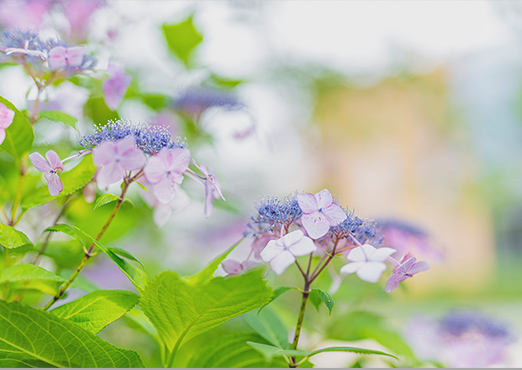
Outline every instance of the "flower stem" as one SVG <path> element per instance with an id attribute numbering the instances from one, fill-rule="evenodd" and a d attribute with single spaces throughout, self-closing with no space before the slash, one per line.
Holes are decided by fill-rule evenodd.
<path id="1" fill-rule="evenodd" d="M 93 242 L 82 260 L 77 268 L 73 274 L 61 287 L 58 294 L 57 294 L 41 309 L 45 310 L 49 309 L 56 301 L 60 299 L 76 278 L 83 269 L 89 260 L 93 256 L 93 252 L 95 247 L 95 243 Z M 124 179 L 124 184 L 120 198 L 117 202 L 116 205 L 108 219 L 98 234 L 95 240 L 99 241 L 106 231 L 110 225 L 121 206 L 124 200 L 124 197 L 130 184 L 133 180 L 128 178 Z"/>
<path id="2" fill-rule="evenodd" d="M 295 331 L 294 338 L 291 349 L 296 350 L 297 348 L 301 332 L 302 325 L 304 320 L 304 316 L 309 295 L 310 282 L 305 277 L 305 283 L 302 295 L 302 299 L 298 317 Z M 296 368 L 296 357 L 292 355 L 291 359 L 291 363 L 289 364 L 290 368 Z"/>

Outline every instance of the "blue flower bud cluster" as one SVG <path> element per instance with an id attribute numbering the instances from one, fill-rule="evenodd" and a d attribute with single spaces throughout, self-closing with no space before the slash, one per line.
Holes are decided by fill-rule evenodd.
<path id="1" fill-rule="evenodd" d="M 381 227 L 374 220 L 362 219 L 356 216 L 353 210 L 350 210 L 348 207 L 342 208 L 348 217 L 340 224 L 331 228 L 331 233 L 338 235 L 345 235 L 347 238 L 349 234 L 353 235 L 361 244 L 368 243 L 377 248 L 382 242 L 384 238 L 381 234 Z"/>
<path id="2" fill-rule="evenodd" d="M 458 336 L 468 333 L 476 332 L 488 337 L 504 338 L 508 338 L 512 335 L 509 330 L 507 325 L 476 312 L 470 311 L 454 311 L 447 314 L 441 319 L 440 324 L 441 330 L 451 335 Z"/>
<path id="3" fill-rule="evenodd" d="M 257 211 L 256 215 L 252 216 L 250 223 L 246 226 L 251 230 L 244 233 L 247 235 L 251 233 L 258 234 L 271 233 L 275 227 L 280 227 L 283 225 L 288 225 L 299 219 L 302 215 L 302 211 L 297 200 L 296 193 L 288 196 L 282 201 L 274 197 L 269 197 L 261 198 L 255 205 Z"/>
<path id="4" fill-rule="evenodd" d="M 110 121 L 105 125 L 96 125 L 94 133 L 85 135 L 78 142 L 86 149 L 91 150 L 102 143 L 108 141 L 117 141 L 131 135 L 135 138 L 137 147 L 147 154 L 156 154 L 163 148 L 173 149 L 174 148 L 186 148 L 186 141 L 182 141 L 179 137 L 173 140 L 167 126 L 149 125 L 144 123 L 127 120 L 118 120 L 116 121 Z"/>

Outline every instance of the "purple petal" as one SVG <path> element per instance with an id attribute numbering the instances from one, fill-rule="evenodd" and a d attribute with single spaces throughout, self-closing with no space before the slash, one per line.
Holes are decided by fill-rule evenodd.
<path id="1" fill-rule="evenodd" d="M 121 155 L 125 155 L 125 153 L 132 150 L 132 149 L 136 149 L 136 141 L 133 136 L 126 136 L 126 137 L 120 140 L 119 140 L 115 143 L 116 147 L 116 152 Z"/>
<path id="2" fill-rule="evenodd" d="M 146 166 L 144 170 L 145 175 L 147 179 L 150 183 L 155 184 L 159 182 L 166 177 L 167 169 L 165 162 L 160 156 L 165 149 L 162 149 L 159 154 L 150 157 Z"/>
<path id="3" fill-rule="evenodd" d="M 124 169 L 119 163 L 115 162 L 111 162 L 101 167 L 97 173 L 97 182 L 101 188 L 105 188 L 112 184 L 117 182 L 125 177 L 126 174 Z"/>
<path id="4" fill-rule="evenodd" d="M 109 74 L 109 78 L 103 82 L 102 88 L 104 93 L 104 98 L 107 105 L 112 111 L 116 110 L 121 103 L 126 92 L 130 84 L 132 79 L 130 75 L 124 72 L 123 67 L 117 63 L 111 62 L 110 61 L 108 70 Z"/>
<path id="5" fill-rule="evenodd" d="M 131 149 L 126 151 L 121 158 L 120 162 L 124 169 L 129 171 L 134 170 L 140 169 L 146 162 L 146 158 L 144 154 L 141 150 L 136 148 Z"/>
<path id="6" fill-rule="evenodd" d="M 112 142 L 108 141 L 103 143 L 94 149 L 93 154 L 93 161 L 96 166 L 100 166 L 105 165 L 115 160 L 116 152 L 116 144 Z"/>
<path id="7" fill-rule="evenodd" d="M 339 224 L 344 221 L 347 217 L 346 213 L 343 211 L 341 207 L 335 204 L 333 204 L 328 207 L 324 208 L 323 208 L 322 212 L 325 216 L 329 222 L 331 226 L 335 226 Z"/>
<path id="8" fill-rule="evenodd" d="M 175 184 L 169 178 L 165 177 L 164 179 L 153 185 L 153 189 L 152 191 L 155 196 L 157 200 L 164 204 L 168 203 L 174 198 L 175 194 Z"/>
<path id="9" fill-rule="evenodd" d="M 61 45 L 50 50 L 48 55 L 48 59 L 49 69 L 52 70 L 57 70 L 57 69 L 65 67 L 67 65 L 66 60 L 66 48 L 62 47 Z"/>
<path id="10" fill-rule="evenodd" d="M 416 274 L 427 270 L 430 269 L 430 265 L 426 262 L 424 261 L 420 261 L 416 263 L 415 263 L 411 269 L 409 271 L 410 274 Z"/>
<path id="11" fill-rule="evenodd" d="M 385 288 L 385 293 L 389 293 L 398 287 L 400 283 L 404 280 L 403 278 L 404 276 L 400 274 L 396 273 L 392 273 L 387 281 Z"/>
<path id="12" fill-rule="evenodd" d="M 240 262 L 230 259 L 222 262 L 221 263 L 222 266 L 224 270 L 227 274 L 238 274 L 242 272 L 243 271 L 243 267 Z"/>
<path id="13" fill-rule="evenodd" d="M 171 150 L 170 155 L 171 155 L 169 169 L 178 173 L 183 173 L 188 169 L 190 162 L 190 150 L 186 149 L 175 148 Z"/>
<path id="14" fill-rule="evenodd" d="M 46 152 L 45 156 L 47 159 L 50 165 L 53 170 L 59 169 L 63 171 L 63 165 L 58 155 L 55 151 L 51 150 L 50 150 Z"/>
<path id="15" fill-rule="evenodd" d="M 410 273 L 410 269 L 414 266 L 416 262 L 416 258 L 414 257 L 410 257 L 404 262 L 400 264 L 396 270 L 397 271 L 406 274 L 406 273 Z"/>
<path id="16" fill-rule="evenodd" d="M 15 115 L 14 111 L 6 107 L 4 104 L 0 103 L 0 129 L 5 129 L 11 125 Z M 3 141 L 2 139 L 0 142 Z"/>
<path id="17" fill-rule="evenodd" d="M 330 192 L 326 189 L 323 189 L 323 190 L 315 194 L 315 197 L 317 201 L 319 208 L 324 208 L 322 209 L 329 207 L 333 202 L 333 197 Z"/>
<path id="18" fill-rule="evenodd" d="M 307 214 L 313 213 L 319 210 L 319 206 L 316 199 L 314 195 L 309 193 L 306 193 L 302 194 L 297 194 L 297 198 L 299 206 L 304 213 Z"/>
<path id="19" fill-rule="evenodd" d="M 36 168 L 40 171 L 46 173 L 50 172 L 53 169 L 45 158 L 40 154 L 36 152 L 29 154 L 29 158 L 34 167 Z"/>
<path id="20" fill-rule="evenodd" d="M 63 190 L 63 186 L 61 181 L 59 177 L 56 173 L 47 173 L 46 176 L 48 182 L 48 186 L 49 192 L 51 196 L 56 196 Z"/>
<path id="21" fill-rule="evenodd" d="M 207 179 L 205 182 L 205 189 L 204 210 L 205 216 L 207 219 L 211 215 L 213 208 L 213 202 L 215 198 L 214 195 L 214 189 L 212 185 Z"/>
<path id="22" fill-rule="evenodd" d="M 327 233 L 330 228 L 330 224 L 326 218 L 323 214 L 319 212 L 315 212 L 310 214 L 303 214 L 301 218 L 302 223 L 309 236 L 313 239 L 317 239 L 323 236 Z"/>

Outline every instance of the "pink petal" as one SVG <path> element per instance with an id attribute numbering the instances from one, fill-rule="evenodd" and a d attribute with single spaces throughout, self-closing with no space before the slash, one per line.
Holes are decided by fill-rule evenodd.
<path id="1" fill-rule="evenodd" d="M 61 181 L 59 177 L 56 173 L 47 173 L 46 176 L 48 182 L 48 186 L 49 192 L 51 196 L 56 196 L 63 190 L 63 186 Z"/>
<path id="2" fill-rule="evenodd" d="M 268 262 L 275 258 L 278 255 L 284 251 L 284 247 L 283 246 L 280 242 L 279 240 L 273 240 L 269 241 L 265 248 L 261 251 L 260 256 L 264 262 Z"/>
<path id="3" fill-rule="evenodd" d="M 126 174 L 124 168 L 117 162 L 113 161 L 101 167 L 97 173 L 97 182 L 101 188 L 105 188 L 112 184 L 117 182 L 124 178 Z"/>
<path id="4" fill-rule="evenodd" d="M 424 261 L 420 261 L 416 263 L 415 263 L 411 269 L 409 271 L 410 274 L 416 274 L 427 270 L 430 269 L 430 265 L 426 262 Z"/>
<path id="5" fill-rule="evenodd" d="M 372 246 L 368 244 L 364 244 L 364 245 L 357 247 L 353 249 L 348 253 L 347 258 L 349 261 L 358 262 L 365 262 L 369 260 L 369 256 L 370 256 L 375 252 L 375 248 Z"/>
<path id="6" fill-rule="evenodd" d="M 396 273 L 392 273 L 387 281 L 385 288 L 385 292 L 389 293 L 398 287 L 399 285 L 403 280 L 401 275 Z"/>
<path id="7" fill-rule="evenodd" d="M 214 193 L 214 187 L 212 186 L 208 180 L 206 180 L 205 183 L 205 189 L 204 210 L 205 216 L 207 219 L 211 215 L 213 208 L 213 202 L 215 198 Z"/>
<path id="8" fill-rule="evenodd" d="M 351 262 L 353 263 L 348 263 L 348 264 L 341 267 L 340 272 L 346 274 L 348 274 L 356 272 L 365 262 Z"/>
<path id="9" fill-rule="evenodd" d="M 319 206 L 316 199 L 314 195 L 309 193 L 305 193 L 303 194 L 297 194 L 297 198 L 299 206 L 301 209 L 305 214 L 309 214 L 315 212 L 319 210 Z"/>
<path id="10" fill-rule="evenodd" d="M 45 155 L 50 165 L 53 170 L 59 169 L 63 171 L 63 165 L 58 155 L 55 151 L 52 150 L 48 150 Z"/>
<path id="11" fill-rule="evenodd" d="M 131 82 L 132 78 L 129 74 L 125 73 L 122 66 L 118 63 L 113 62 L 111 61 L 108 68 L 109 78 L 103 82 L 102 88 L 104 93 L 104 99 L 108 107 L 112 110 L 116 110 L 121 103 L 126 92 Z"/>
<path id="12" fill-rule="evenodd" d="M 333 204 L 328 207 L 324 208 L 323 208 L 322 212 L 326 218 L 329 222 L 331 226 L 335 226 L 339 224 L 344 221 L 347 217 L 346 213 L 343 211 L 341 207 L 335 204 Z"/>
<path id="13" fill-rule="evenodd" d="M 221 262 L 221 264 L 224 270 L 227 274 L 238 274 L 242 272 L 243 270 L 241 263 L 235 260 L 228 260 Z"/>
<path id="14" fill-rule="evenodd" d="M 317 248 L 313 240 L 307 237 L 303 237 L 300 241 L 296 243 L 291 245 L 288 249 L 294 256 L 303 256 L 308 255 L 313 252 L 317 250 Z"/>
<path id="15" fill-rule="evenodd" d="M 378 262 L 383 262 L 390 256 L 397 251 L 394 248 L 382 247 L 381 248 L 375 249 L 375 251 L 369 257 L 371 261 Z"/>
<path id="16" fill-rule="evenodd" d="M 310 214 L 303 214 L 301 218 L 302 223 L 309 236 L 313 239 L 317 239 L 323 236 L 327 233 L 330 228 L 330 224 L 326 218 L 323 214 L 319 212 L 315 212 Z"/>
<path id="17" fill-rule="evenodd" d="M 5 129 L 11 125 L 15 115 L 14 111 L 6 107 L 4 104 L 0 103 L 0 129 Z"/>
<path id="18" fill-rule="evenodd" d="M 48 55 L 48 59 L 49 69 L 52 70 L 56 70 L 60 68 L 66 67 L 67 63 L 66 62 L 66 50 L 63 46 L 59 46 L 50 50 Z"/>
<path id="19" fill-rule="evenodd" d="M 2 144 L 5 139 L 6 135 L 6 134 L 5 130 L 0 128 L 0 145 Z"/>
<path id="20" fill-rule="evenodd" d="M 50 172 L 53 169 L 45 158 L 40 154 L 36 152 L 29 154 L 29 158 L 34 167 L 36 168 L 40 171 L 46 173 Z"/>
<path id="21" fill-rule="evenodd" d="M 264 250 L 266 246 L 269 241 L 277 239 L 278 238 L 272 235 L 267 235 L 269 236 L 263 236 L 257 239 L 252 243 L 251 248 L 253 251 L 255 258 L 261 258 L 260 253 Z"/>
<path id="22" fill-rule="evenodd" d="M 134 170 L 140 169 L 146 162 L 146 158 L 144 154 L 141 150 L 136 148 L 132 148 L 132 149 L 125 152 L 122 156 L 120 162 L 124 169 L 129 171 Z"/>
<path id="23" fill-rule="evenodd" d="M 281 275 L 291 264 L 295 262 L 296 259 L 294 255 L 288 251 L 283 251 L 270 261 L 270 265 L 272 269 L 277 275 Z"/>
<path id="24" fill-rule="evenodd" d="M 145 175 L 148 181 L 153 184 L 157 183 L 166 177 L 167 168 L 165 162 L 160 156 L 165 149 L 162 149 L 158 154 L 150 157 L 146 166 L 144 170 Z"/>
<path id="25" fill-rule="evenodd" d="M 185 172 L 188 168 L 190 163 L 190 150 L 186 149 L 175 148 L 171 150 L 171 158 L 169 168 L 169 170 L 179 173 Z"/>
<path id="26" fill-rule="evenodd" d="M 330 192 L 326 189 L 323 189 L 323 190 L 315 194 L 315 197 L 317 201 L 319 208 L 324 208 L 322 209 L 329 207 L 333 202 L 333 197 Z"/>
<path id="27" fill-rule="evenodd" d="M 164 178 L 164 179 L 153 185 L 153 189 L 152 191 L 155 196 L 157 200 L 164 204 L 168 203 L 174 198 L 175 194 L 175 184 L 168 178 Z"/>
<path id="28" fill-rule="evenodd" d="M 174 185 L 175 191 L 175 195 L 173 199 L 168 205 L 171 209 L 172 211 L 176 211 L 183 208 L 189 204 L 190 202 L 190 198 L 186 192 L 179 186 L 178 185 Z"/>
<path id="29" fill-rule="evenodd" d="M 153 216 L 154 223 L 160 228 L 166 224 L 166 223 L 169 219 L 172 213 L 172 209 L 167 204 L 163 204 L 159 203 L 154 209 Z"/>
<path id="30" fill-rule="evenodd" d="M 386 265 L 381 262 L 365 262 L 361 267 L 357 269 L 356 274 L 361 280 L 366 281 L 372 283 L 376 283 L 380 278 L 382 274 L 386 269 Z"/>
<path id="31" fill-rule="evenodd" d="M 414 266 L 416 262 L 416 258 L 414 257 L 410 257 L 404 262 L 400 264 L 396 270 L 399 272 L 404 273 L 404 274 L 409 273 L 409 270 Z"/>
<path id="32" fill-rule="evenodd" d="M 119 140 L 115 143 L 116 147 L 116 152 L 121 155 L 124 155 L 126 152 L 136 148 L 136 142 L 134 137 L 132 136 L 127 136 L 124 138 Z"/>
<path id="33" fill-rule="evenodd" d="M 96 147 L 93 152 L 93 161 L 96 166 L 102 166 L 114 161 L 116 154 L 116 144 L 112 142 L 108 141 Z"/>
<path id="34" fill-rule="evenodd" d="M 66 51 L 67 65 L 73 67 L 79 67 L 82 65 L 84 53 L 85 53 L 84 48 L 85 47 L 79 46 L 75 47 L 72 47 L 67 49 Z"/>

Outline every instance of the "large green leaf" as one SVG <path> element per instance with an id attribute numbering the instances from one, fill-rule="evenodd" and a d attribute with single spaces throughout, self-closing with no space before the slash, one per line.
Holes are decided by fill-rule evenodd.
<path id="1" fill-rule="evenodd" d="M 295 350 L 283 349 L 270 345 L 252 342 L 247 342 L 247 344 L 260 353 L 264 356 L 266 361 L 271 361 L 275 357 L 288 357 L 301 356 L 305 357 L 307 352 L 300 350 Z"/>
<path id="2" fill-rule="evenodd" d="M 262 354 L 246 343 L 249 342 L 264 342 L 261 337 L 252 333 L 229 333 L 209 342 L 197 351 L 187 366 L 193 368 L 268 368 L 273 367 L 280 368 L 289 366 L 281 357 L 272 361 L 267 362 Z"/>
<path id="3" fill-rule="evenodd" d="M 31 246 L 33 245 L 27 236 L 23 233 L 15 229 L 11 226 L 5 225 L 0 222 L 0 246 L 9 249 L 13 249 L 23 247 L 28 245 Z"/>
<path id="4" fill-rule="evenodd" d="M 314 288 L 315 289 L 312 289 L 309 295 L 310 302 L 312 303 L 317 310 L 319 310 L 320 304 L 323 303 L 325 304 L 329 311 L 329 314 L 331 314 L 334 305 L 334 301 L 330 294 L 322 289 L 318 289 Z"/>
<path id="5" fill-rule="evenodd" d="M 42 111 L 38 114 L 42 117 L 55 122 L 60 122 L 70 126 L 74 129 L 75 129 L 75 125 L 78 121 L 78 119 L 63 112 L 59 111 Z"/>
<path id="6" fill-rule="evenodd" d="M 138 355 L 134 352 L 116 347 L 73 323 L 58 317 L 49 312 L 31 308 L 18 303 L 8 303 L 0 300 L 0 367 L 39 367 L 92 368 L 108 367 L 112 368 L 123 367 L 144 367 Z"/>
<path id="7" fill-rule="evenodd" d="M 63 191 L 58 195 L 53 197 L 49 193 L 47 184 L 44 185 L 35 190 L 32 194 L 26 197 L 22 201 L 22 208 L 26 209 L 38 206 L 59 198 L 69 195 L 84 187 L 92 178 L 97 168 L 93 164 L 91 155 L 87 155 L 78 165 L 69 171 L 66 171 L 60 174 L 60 176 L 63 186 Z"/>
<path id="8" fill-rule="evenodd" d="M 293 289 L 298 290 L 298 288 L 293 286 L 282 286 L 274 289 L 274 293 L 270 301 L 264 306 L 260 309 L 260 311 L 266 307 L 269 304 L 275 300 L 280 296 L 286 292 Z"/>
<path id="9" fill-rule="evenodd" d="M 173 272 L 164 272 L 152 279 L 143 293 L 140 302 L 143 311 L 155 327 L 169 350 L 175 353 L 182 344 L 198 335 L 207 331 L 228 320 L 260 307 L 268 301 L 272 295 L 272 291 L 263 280 L 261 271 L 257 270 L 246 274 L 235 277 L 227 278 L 218 277 L 205 284 L 192 285 Z"/>
<path id="10" fill-rule="evenodd" d="M 265 309 L 258 312 L 254 311 L 246 314 L 245 317 L 248 325 L 258 334 L 270 343 L 275 346 L 282 349 L 289 349 L 288 332 L 283 323 L 275 313 L 270 309 Z"/>
<path id="11" fill-rule="evenodd" d="M 193 22 L 193 16 L 191 16 L 183 22 L 176 24 L 163 24 L 162 29 L 169 47 L 185 64 L 187 67 L 189 64 L 189 57 L 194 48 L 203 40 L 202 35 L 195 29 Z"/>
<path id="12" fill-rule="evenodd" d="M 14 105 L 4 98 L 0 96 L 0 103 L 4 104 L 8 108 L 15 112 L 15 115 L 12 124 L 5 130 L 6 136 L 3 142 L 0 146 L 0 149 L 4 150 L 15 158 L 15 163 L 20 163 L 21 158 L 31 149 L 34 138 L 34 134 L 31 126 L 26 118 Z"/>
<path id="13" fill-rule="evenodd" d="M 107 291 L 95 291 L 69 303 L 63 305 L 52 310 L 51 312 L 59 317 L 69 320 L 89 331 L 96 333 L 100 331 L 109 324 L 117 320 L 138 303 L 139 297 L 135 294 L 131 292 L 120 290 L 111 290 Z"/>
<path id="14" fill-rule="evenodd" d="M 136 266 L 119 257 L 118 253 L 124 257 L 132 257 L 132 260 L 141 263 L 127 251 L 124 251 L 118 248 L 111 248 L 105 246 L 77 227 L 64 224 L 58 224 L 47 229 L 44 231 L 62 232 L 73 237 L 83 243 L 85 243 L 85 239 L 88 244 L 93 243 L 115 263 L 129 279 L 139 291 L 143 290 L 146 284 L 148 278 L 142 266 Z"/>
<path id="15" fill-rule="evenodd" d="M 1 270 L 0 271 L 0 283 L 9 282 L 25 281 L 34 279 L 45 280 L 57 283 L 63 283 L 65 279 L 39 266 L 34 265 L 30 264 L 20 264 L 7 267 Z"/>

